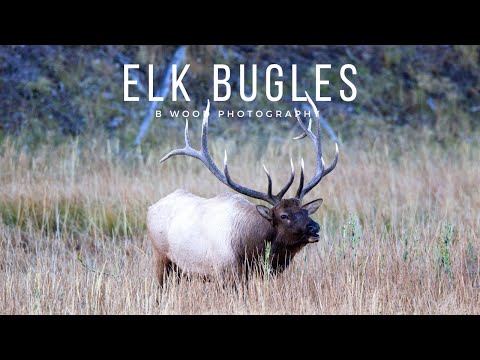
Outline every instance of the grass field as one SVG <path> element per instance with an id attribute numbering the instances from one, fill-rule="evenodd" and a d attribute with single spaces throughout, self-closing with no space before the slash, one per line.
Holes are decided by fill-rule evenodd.
<path id="1" fill-rule="evenodd" d="M 324 203 L 314 217 L 322 226 L 321 241 L 305 248 L 286 272 L 275 278 L 253 278 L 248 289 L 223 287 L 216 281 L 205 283 L 199 279 L 170 280 L 163 291 L 156 285 L 152 265 L 152 252 L 146 234 L 145 219 L 148 206 L 180 187 L 202 196 L 213 196 L 228 189 L 213 177 L 197 160 L 176 157 L 161 165 L 157 162 L 170 148 L 183 146 L 175 140 L 145 153 L 121 153 L 115 141 L 92 140 L 87 145 L 75 140 L 57 147 L 45 146 L 30 155 L 7 139 L 0 147 L 0 314 L 328 314 L 480 314 L 480 146 L 473 144 L 440 145 L 411 140 L 397 141 L 394 146 L 381 139 L 364 145 L 360 141 L 342 146 L 338 166 L 304 200 L 323 197 Z M 212 149 L 219 164 L 224 147 L 228 148 L 231 176 L 244 185 L 265 191 L 267 182 L 260 164 L 264 161 L 273 177 L 274 190 L 285 183 L 289 170 L 289 152 L 293 155 L 298 170 L 300 154 L 305 156 L 307 178 L 313 173 L 314 159 L 306 152 L 311 150 L 311 143 L 274 142 L 265 146 L 260 159 L 256 139 L 241 146 L 212 138 Z M 328 164 L 332 160 L 334 146 L 328 141 L 324 141 L 324 152 Z"/>

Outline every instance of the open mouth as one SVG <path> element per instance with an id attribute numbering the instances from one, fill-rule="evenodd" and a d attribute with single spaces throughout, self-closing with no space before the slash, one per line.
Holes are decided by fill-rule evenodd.
<path id="1" fill-rule="evenodd" d="M 307 240 L 311 243 L 314 243 L 319 241 L 319 234 L 317 233 L 315 234 L 313 234 L 309 235 L 309 239 Z"/>

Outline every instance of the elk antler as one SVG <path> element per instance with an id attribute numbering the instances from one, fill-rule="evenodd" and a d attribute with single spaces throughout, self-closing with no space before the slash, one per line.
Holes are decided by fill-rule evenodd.
<path id="1" fill-rule="evenodd" d="M 290 187 L 294 180 L 294 168 L 292 159 L 290 159 L 291 165 L 291 172 L 290 177 L 287 183 L 276 196 L 272 194 L 272 180 L 265 166 L 264 167 L 268 181 L 268 192 L 266 193 L 259 192 L 242 186 L 233 181 L 229 174 L 227 162 L 227 154 L 225 149 L 224 166 L 224 172 L 222 173 L 215 164 L 208 151 L 208 121 L 210 104 L 207 100 L 207 106 L 204 112 L 202 127 L 201 146 L 201 150 L 196 150 L 191 147 L 188 130 L 188 120 L 186 120 L 185 133 L 185 147 L 181 149 L 172 150 L 160 160 L 160 163 L 175 155 L 185 155 L 193 157 L 201 161 L 211 171 L 214 176 L 224 184 L 237 192 L 247 196 L 265 201 L 274 206 L 276 206 L 281 200 Z"/>
<path id="2" fill-rule="evenodd" d="M 325 163 L 322 156 L 322 147 L 320 133 L 320 122 L 319 113 L 317 108 L 307 92 L 305 92 L 308 101 L 315 112 L 316 120 L 316 135 L 312 131 L 312 120 L 310 117 L 308 128 L 305 125 L 299 116 L 296 109 L 294 109 L 297 120 L 304 132 L 300 135 L 294 138 L 294 140 L 299 140 L 304 138 L 307 136 L 313 141 L 316 151 L 316 166 L 315 175 L 304 188 L 304 162 L 302 158 L 301 165 L 300 183 L 296 194 L 296 198 L 302 201 L 303 197 L 319 183 L 321 179 L 332 171 L 337 164 L 339 152 L 338 143 L 335 143 L 336 147 L 335 156 L 334 160 L 330 166 L 325 169 Z"/>

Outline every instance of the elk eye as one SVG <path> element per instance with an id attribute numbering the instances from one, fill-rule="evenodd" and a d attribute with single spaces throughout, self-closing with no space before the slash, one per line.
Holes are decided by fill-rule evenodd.
<path id="1" fill-rule="evenodd" d="M 281 217 L 281 219 L 288 219 L 288 215 L 284 214 L 282 214 Z"/>

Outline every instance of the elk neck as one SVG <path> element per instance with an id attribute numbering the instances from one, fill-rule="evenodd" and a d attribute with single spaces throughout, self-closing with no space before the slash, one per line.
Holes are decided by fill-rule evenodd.
<path id="1" fill-rule="evenodd" d="M 279 273 L 286 269 L 289 265 L 294 256 L 308 243 L 299 239 L 292 239 L 292 235 L 286 235 L 274 229 L 272 234 L 271 249 L 271 258 L 272 270 Z"/>

